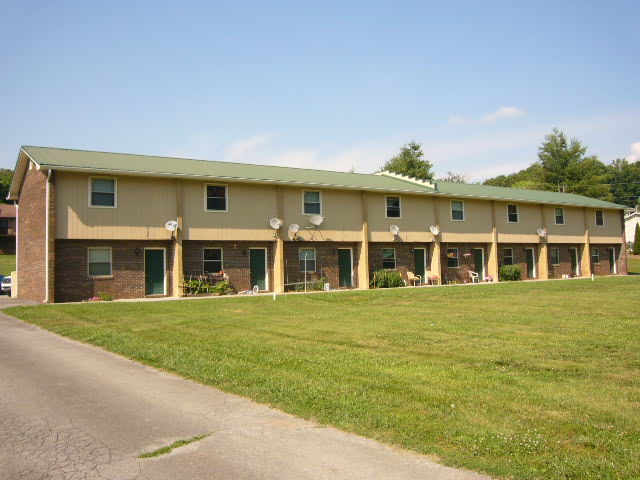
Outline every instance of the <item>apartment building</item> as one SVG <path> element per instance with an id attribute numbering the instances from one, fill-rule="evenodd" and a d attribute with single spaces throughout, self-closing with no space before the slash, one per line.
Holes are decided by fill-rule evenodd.
<path id="1" fill-rule="evenodd" d="M 184 276 L 224 271 L 237 292 L 258 286 L 259 290 L 281 292 L 297 282 L 325 277 L 332 288 L 368 288 L 372 272 L 383 268 L 396 269 L 408 280 L 408 271 L 420 276 L 422 282 L 446 283 L 470 281 L 470 271 L 478 273 L 479 281 L 498 281 L 498 268 L 504 264 L 520 264 L 524 280 L 626 273 L 623 206 L 578 195 L 445 182 L 431 183 L 387 172 L 364 174 L 26 146 L 20 149 L 9 197 L 17 205 L 17 296 L 41 302 L 81 301 L 103 292 L 115 298 L 138 298 L 148 296 L 181 296 Z M 166 222 L 178 225 L 171 231 Z"/>

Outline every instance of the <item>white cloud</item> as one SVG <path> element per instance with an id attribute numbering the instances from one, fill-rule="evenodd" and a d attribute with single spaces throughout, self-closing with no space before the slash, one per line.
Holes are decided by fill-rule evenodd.
<path id="1" fill-rule="evenodd" d="M 482 122 L 487 123 L 492 122 L 501 118 L 507 118 L 520 116 L 525 114 L 525 111 L 517 107 L 513 106 L 508 106 L 506 107 L 502 107 L 497 110 L 486 115 L 482 117 Z"/>
<path id="2" fill-rule="evenodd" d="M 637 142 L 630 144 L 630 148 L 631 154 L 625 158 L 630 162 L 635 162 L 640 160 L 640 142 Z"/>
<path id="3" fill-rule="evenodd" d="M 261 134 L 241 140 L 232 144 L 228 149 L 226 158 L 230 161 L 235 161 L 240 159 L 256 149 L 258 147 L 267 143 L 273 138 L 272 135 L 266 134 Z"/>
<path id="4" fill-rule="evenodd" d="M 448 120 L 447 124 L 450 126 L 457 126 L 462 125 L 469 122 L 467 121 L 469 121 L 468 117 L 452 116 Z"/>

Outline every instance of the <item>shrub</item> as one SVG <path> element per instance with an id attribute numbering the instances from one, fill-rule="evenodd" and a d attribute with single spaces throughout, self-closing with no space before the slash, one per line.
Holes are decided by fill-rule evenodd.
<path id="1" fill-rule="evenodd" d="M 324 290 L 324 284 L 328 282 L 327 278 L 323 276 L 316 280 L 307 282 L 306 287 L 306 291 L 319 291 Z M 305 292 L 305 285 L 303 281 L 302 283 L 298 283 L 292 286 L 291 290 L 297 292 Z"/>
<path id="2" fill-rule="evenodd" d="M 634 236 L 635 234 L 632 252 L 635 255 L 640 255 L 640 223 L 637 223 L 635 229 Z"/>
<path id="3" fill-rule="evenodd" d="M 405 286 L 404 280 L 402 278 L 400 274 L 397 270 L 390 270 L 385 269 L 374 272 L 370 285 L 371 288 L 389 288 Z"/>
<path id="4" fill-rule="evenodd" d="M 108 295 L 108 294 L 100 292 L 99 294 L 98 292 L 98 297 L 100 301 L 111 301 L 113 300 L 112 296 Z"/>
<path id="5" fill-rule="evenodd" d="M 500 267 L 499 274 L 499 281 L 517 281 L 521 279 L 521 270 L 519 265 L 504 265 Z"/>
<path id="6" fill-rule="evenodd" d="M 227 295 L 233 292 L 233 287 L 229 281 L 228 280 L 224 280 L 215 284 L 215 285 L 212 289 L 213 293 L 218 293 L 221 295 Z"/>

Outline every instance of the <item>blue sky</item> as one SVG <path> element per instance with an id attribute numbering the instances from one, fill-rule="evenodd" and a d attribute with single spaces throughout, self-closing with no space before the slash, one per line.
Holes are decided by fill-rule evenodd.
<path id="1" fill-rule="evenodd" d="M 0 167 L 12 168 L 21 144 L 261 163 L 365 172 L 374 171 L 404 143 L 412 139 L 422 143 L 426 155 L 440 174 L 452 169 L 476 180 L 519 169 L 533 162 L 543 137 L 555 126 L 580 139 L 606 163 L 617 157 L 640 158 L 640 1 L 556 1 L 413 2 L 146 2 L 0 1 Z"/>

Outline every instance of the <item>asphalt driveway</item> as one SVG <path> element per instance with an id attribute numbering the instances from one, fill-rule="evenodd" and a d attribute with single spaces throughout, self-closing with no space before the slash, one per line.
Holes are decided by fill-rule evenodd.
<path id="1" fill-rule="evenodd" d="M 443 467 L 423 456 L 387 447 L 376 442 L 297 418 L 254 402 L 141 365 L 97 348 L 60 337 L 0 313 L 0 480 L 79 479 L 193 479 L 391 479 L 476 480 L 489 478 L 475 473 Z M 210 434 L 206 438 L 162 456 L 139 460 L 138 455 L 200 434 Z M 1 296 L 0 307 L 16 302 Z"/>

